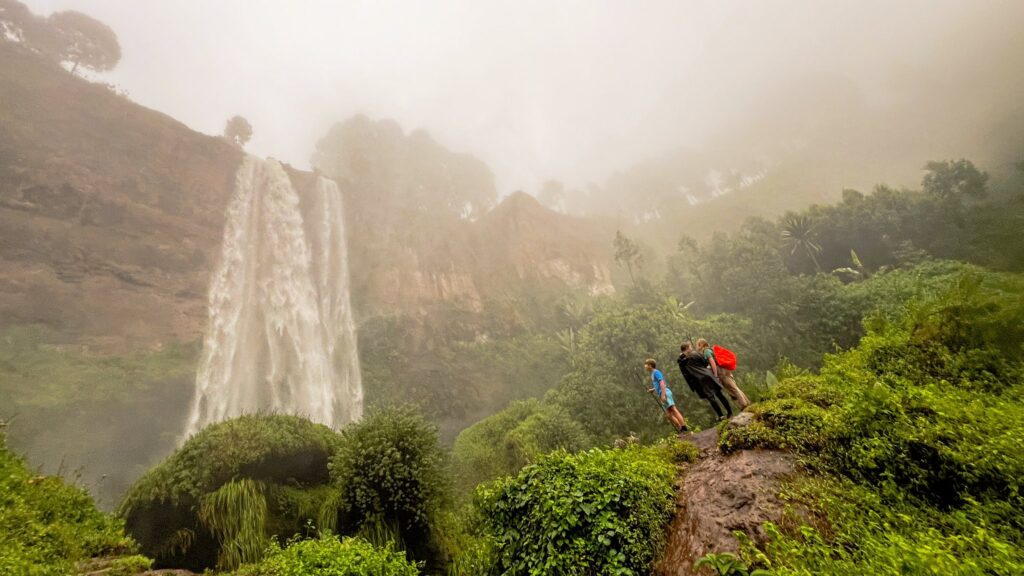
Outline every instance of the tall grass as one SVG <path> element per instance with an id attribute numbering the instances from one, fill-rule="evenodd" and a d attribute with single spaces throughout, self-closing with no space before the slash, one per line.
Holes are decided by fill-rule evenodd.
<path id="1" fill-rule="evenodd" d="M 266 486 L 261 482 L 246 478 L 239 478 L 221 486 L 218 490 L 203 497 L 200 504 L 199 519 L 217 538 L 221 543 L 217 564 L 218 569 L 233 570 L 243 563 L 254 562 L 260 559 L 269 542 L 266 529 L 268 512 L 265 494 Z"/>

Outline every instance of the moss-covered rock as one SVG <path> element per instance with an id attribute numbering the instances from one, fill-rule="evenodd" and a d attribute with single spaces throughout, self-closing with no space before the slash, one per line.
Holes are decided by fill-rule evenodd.
<path id="1" fill-rule="evenodd" d="M 127 494 L 120 508 L 129 532 L 138 540 L 143 550 L 156 559 L 158 565 L 203 569 L 217 565 L 230 568 L 242 561 L 254 560 L 262 553 L 270 536 L 290 537 L 302 531 L 307 522 L 316 522 L 320 503 L 329 496 L 325 488 L 329 481 L 328 461 L 340 445 L 341 436 L 329 428 L 295 416 L 277 415 L 251 415 L 219 423 L 200 431 L 164 462 L 143 476 Z"/>

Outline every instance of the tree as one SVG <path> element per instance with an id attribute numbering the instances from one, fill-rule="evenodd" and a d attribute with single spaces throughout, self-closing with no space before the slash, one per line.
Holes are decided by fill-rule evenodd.
<path id="1" fill-rule="evenodd" d="M 637 242 L 622 234 L 621 231 L 617 231 L 616 236 L 613 242 L 614 248 L 614 259 L 618 264 L 626 266 L 628 272 L 632 282 L 635 286 L 636 282 L 633 272 L 634 264 L 639 270 L 643 263 L 643 257 L 640 253 L 639 246 Z"/>
<path id="2" fill-rule="evenodd" d="M 565 212 L 566 191 L 563 183 L 556 180 L 548 180 L 543 185 L 537 197 L 538 201 L 545 206 L 553 210 Z"/>
<path id="3" fill-rule="evenodd" d="M 121 49 L 115 33 L 105 24 L 85 14 L 75 11 L 65 11 L 52 14 L 47 21 L 59 38 L 59 47 L 55 54 L 61 61 L 73 62 L 73 74 L 80 65 L 98 72 L 108 71 L 114 68 L 121 58 Z"/>
<path id="4" fill-rule="evenodd" d="M 253 133 L 252 127 L 248 120 L 241 116 L 237 115 L 228 120 L 224 129 L 224 137 L 237 146 L 243 148 L 251 138 Z"/>
<path id="5" fill-rule="evenodd" d="M 987 193 L 988 174 L 977 169 L 973 163 L 965 159 L 953 161 L 928 162 L 925 167 L 927 171 L 922 180 L 922 188 L 928 194 L 940 199 L 961 201 L 964 197 L 978 198 L 984 197 Z"/>
<path id="6" fill-rule="evenodd" d="M 816 271 L 822 271 L 816 257 L 821 251 L 821 247 L 816 241 L 814 235 L 816 224 L 807 216 L 803 214 L 789 214 L 782 220 L 782 238 L 785 245 L 791 248 L 791 255 L 799 251 L 807 255 L 813 263 Z"/>
<path id="7" fill-rule="evenodd" d="M 324 520 L 334 517 L 334 522 L 323 522 L 324 526 L 337 531 L 390 538 L 405 545 L 410 558 L 435 562 L 440 554 L 436 520 L 441 511 L 450 504 L 451 488 L 444 452 L 439 444 L 437 429 L 412 407 L 399 408 L 374 409 L 361 421 L 351 424 L 342 431 L 343 442 L 330 461 L 331 479 L 338 491 L 335 510 L 326 509 Z"/>

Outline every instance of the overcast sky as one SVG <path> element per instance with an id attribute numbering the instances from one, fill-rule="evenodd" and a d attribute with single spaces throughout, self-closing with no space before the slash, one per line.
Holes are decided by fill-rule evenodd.
<path id="1" fill-rule="evenodd" d="M 334 122 L 361 112 L 376 118 L 394 118 L 407 130 L 425 128 L 447 147 L 479 156 L 495 170 L 501 194 L 517 188 L 533 190 L 546 178 L 559 178 L 570 183 L 601 182 L 613 171 L 675 147 L 696 146 L 744 121 L 761 99 L 794 79 L 827 73 L 850 81 L 869 98 L 885 99 L 893 71 L 920 66 L 966 11 L 985 11 L 1008 2 L 936 0 L 766 1 L 513 1 L 402 2 L 321 0 L 26 0 L 37 14 L 75 8 L 108 23 L 119 36 L 124 57 L 109 79 L 128 90 L 133 100 L 171 115 L 202 132 L 219 134 L 227 117 L 241 113 L 251 121 L 256 132 L 248 150 L 306 167 L 316 142 Z"/>

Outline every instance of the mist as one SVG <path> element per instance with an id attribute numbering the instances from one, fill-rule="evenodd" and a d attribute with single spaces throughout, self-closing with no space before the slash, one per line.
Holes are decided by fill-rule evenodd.
<path id="1" fill-rule="evenodd" d="M 808 142 L 825 129 L 863 128 L 863 118 L 911 108 L 919 114 L 899 120 L 917 134 L 932 121 L 963 115 L 949 106 L 977 96 L 970 114 L 989 120 L 1011 113 L 1019 120 L 1021 77 L 1020 41 L 1011 26 L 1024 15 L 1024 5 L 1013 1 L 789 2 L 784 5 L 749 2 L 514 2 L 448 2 L 440 5 L 402 2 L 247 1 L 153 3 L 127 0 L 32 0 L 27 3 L 37 14 L 75 8 L 110 24 L 122 42 L 124 59 L 104 80 L 117 84 L 135 101 L 174 116 L 195 129 L 216 135 L 230 115 L 245 115 L 256 128 L 249 150 L 307 168 L 315 145 L 330 124 L 358 113 L 397 120 L 406 130 L 425 129 L 448 148 L 477 155 L 495 171 L 499 195 L 518 189 L 536 191 L 544 181 L 555 178 L 574 186 L 604 182 L 612 174 L 676 149 L 713 147 L 751 156 L 777 144 Z M 966 155 L 988 134 L 963 134 L 955 128 L 921 137 L 926 153 Z M 879 169 L 878 179 L 903 177 Z"/>

